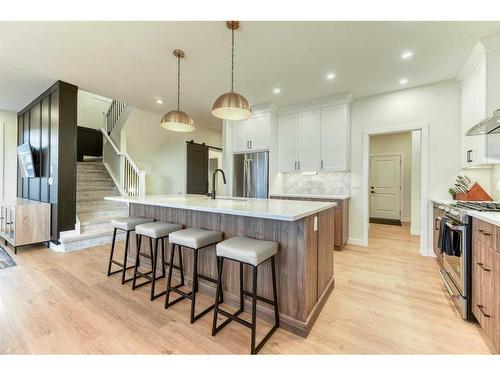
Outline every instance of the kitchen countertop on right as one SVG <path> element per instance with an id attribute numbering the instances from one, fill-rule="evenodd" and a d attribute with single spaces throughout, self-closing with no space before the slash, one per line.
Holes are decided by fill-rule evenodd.
<path id="1" fill-rule="evenodd" d="M 332 199 L 341 200 L 350 199 L 350 195 L 343 194 L 337 195 L 325 195 L 311 194 L 289 193 L 273 193 L 269 195 L 272 197 L 274 196 L 279 197 L 301 198 L 314 199 Z"/>
<path id="2" fill-rule="evenodd" d="M 500 227 L 500 212 L 484 212 L 472 210 L 467 210 L 467 214 L 472 217 L 479 219 L 494 225 Z"/>

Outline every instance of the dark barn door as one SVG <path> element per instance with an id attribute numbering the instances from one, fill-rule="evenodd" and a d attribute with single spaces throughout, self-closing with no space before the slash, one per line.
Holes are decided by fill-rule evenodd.
<path id="1" fill-rule="evenodd" d="M 208 194 L 208 147 L 199 144 L 187 143 L 187 181 L 186 192 L 189 194 Z"/>

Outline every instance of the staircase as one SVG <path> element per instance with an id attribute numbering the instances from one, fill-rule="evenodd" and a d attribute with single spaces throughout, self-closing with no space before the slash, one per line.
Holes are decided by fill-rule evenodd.
<path id="1" fill-rule="evenodd" d="M 77 162 L 77 216 L 79 220 L 80 228 L 80 233 L 63 237 L 60 240 L 60 251 L 71 251 L 111 243 L 113 230 L 110 224 L 111 219 L 119 217 L 128 216 L 128 208 L 126 204 L 118 202 L 105 201 L 103 197 L 110 196 L 120 196 L 119 191 L 109 174 L 101 159 L 95 159 L 91 161 Z"/>

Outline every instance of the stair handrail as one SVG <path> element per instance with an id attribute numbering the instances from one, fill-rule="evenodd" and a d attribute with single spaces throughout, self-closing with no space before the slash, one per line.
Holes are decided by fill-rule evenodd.
<path id="1" fill-rule="evenodd" d="M 138 177 L 138 194 L 133 194 L 139 196 L 140 198 L 144 198 L 146 189 L 145 188 L 146 176 L 146 172 L 140 169 L 130 156 L 128 153 L 120 151 L 105 129 L 99 128 L 105 139 L 111 146 L 117 156 L 123 157 L 137 175 Z M 122 186 L 121 187 L 123 191 L 127 192 L 126 182 L 123 182 L 123 177 L 121 182 Z"/>
<path id="2" fill-rule="evenodd" d="M 105 120 L 106 132 L 107 130 L 108 134 L 112 132 L 121 116 L 127 105 L 126 103 L 116 100 L 112 100 L 111 104 L 104 116 Z"/>

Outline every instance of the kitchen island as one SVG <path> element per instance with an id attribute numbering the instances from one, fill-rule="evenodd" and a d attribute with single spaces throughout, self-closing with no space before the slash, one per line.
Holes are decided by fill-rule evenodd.
<path id="1" fill-rule="evenodd" d="M 235 198 L 223 197 L 213 200 L 205 196 L 193 195 L 154 195 L 143 198 L 133 197 L 109 197 L 104 199 L 129 203 L 129 216 L 140 216 L 168 222 L 181 224 L 187 228 L 192 227 L 223 232 L 225 239 L 239 235 L 244 235 L 252 238 L 275 241 L 280 245 L 276 259 L 279 305 L 281 327 L 302 336 L 307 336 L 334 287 L 333 266 L 335 202 L 310 202 L 267 199 Z M 228 262 L 224 269 L 224 301 L 237 307 L 239 288 L 239 271 L 235 262 Z M 199 265 L 199 273 L 216 278 L 215 246 L 200 252 Z M 271 269 L 268 261 L 259 267 L 258 286 L 258 294 L 268 298 L 272 297 Z M 258 316 L 267 320 L 273 320 L 272 310 L 267 305 L 258 303 Z M 192 252 L 183 250 L 186 274 L 189 284 L 192 266 Z M 251 290 L 252 276 L 250 270 L 245 269 L 244 276 L 245 290 Z M 214 295 L 215 287 L 200 280 L 200 290 Z M 134 244 L 130 251 L 135 253 Z M 250 306 L 250 300 L 245 302 Z"/>

